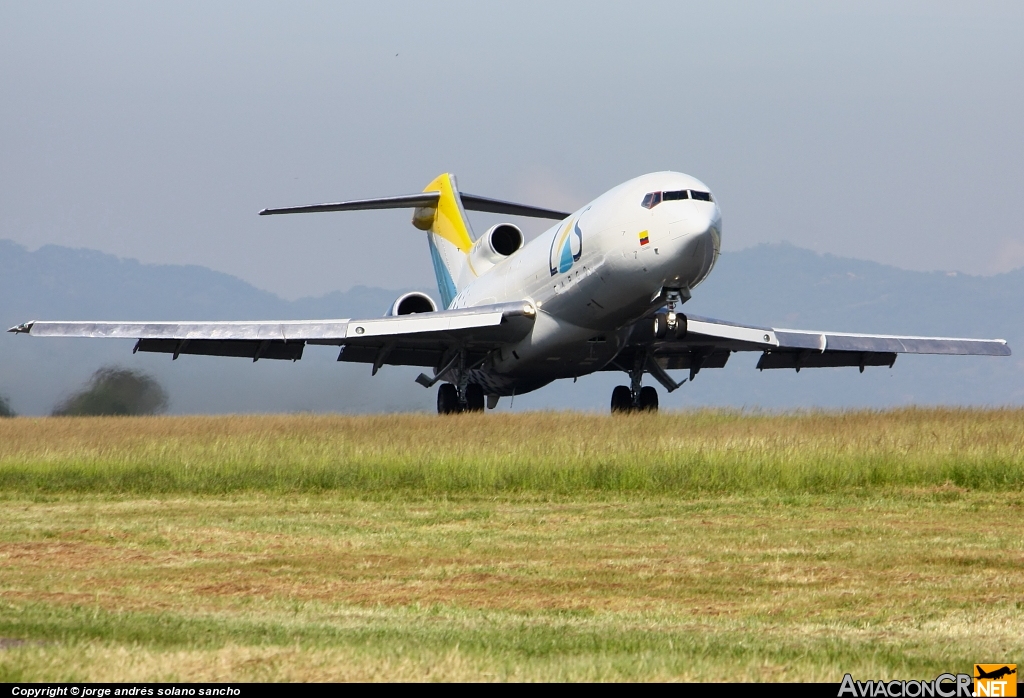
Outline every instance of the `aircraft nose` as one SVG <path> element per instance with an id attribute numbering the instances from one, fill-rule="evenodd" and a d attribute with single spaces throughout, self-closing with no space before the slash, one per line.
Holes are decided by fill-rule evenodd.
<path id="1" fill-rule="evenodd" d="M 716 250 L 720 247 L 721 225 L 721 213 L 716 203 L 708 204 L 695 205 L 696 213 L 687 221 L 686 228 L 679 230 L 695 237 L 706 239 L 709 243 L 713 243 Z"/>
<path id="2" fill-rule="evenodd" d="M 693 201 L 688 204 L 678 219 L 669 224 L 668 228 L 669 238 L 675 240 L 701 237 L 711 234 L 712 230 L 721 230 L 721 215 L 717 204 L 712 202 Z"/>
<path id="3" fill-rule="evenodd" d="M 706 203 L 702 205 L 698 205 L 698 217 L 704 227 L 705 231 L 720 228 L 721 214 L 717 203 L 711 202 L 710 204 Z"/>
<path id="4" fill-rule="evenodd" d="M 697 215 L 691 219 L 691 233 L 683 258 L 689 265 L 696 264 L 690 271 L 692 275 L 689 285 L 692 287 L 700 283 L 710 272 L 714 266 L 720 252 L 721 242 L 721 216 L 717 203 L 698 205 Z"/>
<path id="5" fill-rule="evenodd" d="M 721 220 L 721 212 L 716 202 L 710 212 L 707 230 L 711 237 L 716 253 L 720 250 L 722 225 Z"/>

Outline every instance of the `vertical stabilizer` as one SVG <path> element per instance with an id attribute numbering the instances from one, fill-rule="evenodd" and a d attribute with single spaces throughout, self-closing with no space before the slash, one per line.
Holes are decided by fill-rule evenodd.
<path id="1" fill-rule="evenodd" d="M 447 308 L 465 283 L 468 254 L 473 244 L 472 229 L 464 211 L 454 175 L 446 173 L 436 177 L 423 191 L 440 193 L 436 206 L 415 208 L 413 219 L 414 226 L 427 232 L 428 243 L 443 306 Z"/>

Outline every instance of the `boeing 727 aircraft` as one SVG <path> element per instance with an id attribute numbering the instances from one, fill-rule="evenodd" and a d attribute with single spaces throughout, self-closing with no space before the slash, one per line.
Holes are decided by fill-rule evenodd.
<path id="1" fill-rule="evenodd" d="M 704 369 L 722 368 L 733 352 L 761 352 L 757 369 L 840 367 L 892 366 L 899 353 L 981 355 L 1010 355 L 1005 340 L 856 334 L 752 326 L 683 314 L 680 308 L 712 270 L 720 251 L 722 220 L 718 204 L 707 186 L 692 176 L 660 171 L 620 184 L 572 214 L 460 193 L 454 176 L 443 173 L 418 194 L 260 211 L 262 215 L 396 208 L 413 208 L 412 225 L 425 232 L 443 308 L 423 292 L 408 293 L 398 297 L 383 318 L 245 322 L 99 322 L 33 321 L 9 330 L 39 336 L 138 338 L 134 351 L 243 357 L 251 359 L 300 359 L 307 344 L 341 346 L 339 361 L 371 364 L 373 375 L 385 364 L 430 367 L 416 379 L 427 389 L 441 382 L 436 396 L 439 414 L 495 408 L 500 397 L 530 392 L 557 380 L 603 371 L 624 371 L 630 383 L 615 388 L 610 399 L 612 412 L 658 409 L 658 391 L 642 384 L 645 373 L 671 393 Z M 467 210 L 552 219 L 559 222 L 527 244 L 519 227 L 503 222 L 476 236 L 466 215 Z M 688 371 L 688 377 L 678 381 L 669 372 Z"/>

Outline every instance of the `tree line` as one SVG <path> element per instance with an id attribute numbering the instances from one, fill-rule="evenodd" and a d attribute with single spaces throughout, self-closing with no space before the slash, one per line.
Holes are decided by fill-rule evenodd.
<path id="1" fill-rule="evenodd" d="M 51 412 L 52 416 L 123 416 L 159 414 L 167 410 L 168 398 L 165 390 L 153 377 L 141 372 L 114 366 L 107 366 L 96 371 L 83 387 L 57 404 Z M 17 416 L 7 397 L 0 393 L 0 418 Z"/>

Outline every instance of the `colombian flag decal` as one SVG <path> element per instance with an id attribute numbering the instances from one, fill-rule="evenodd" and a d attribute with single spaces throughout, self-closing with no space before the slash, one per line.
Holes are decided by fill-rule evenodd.
<path id="1" fill-rule="evenodd" d="M 639 233 L 639 242 L 641 246 L 646 246 L 649 242 L 648 231 L 644 230 Z"/>

